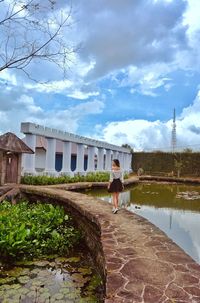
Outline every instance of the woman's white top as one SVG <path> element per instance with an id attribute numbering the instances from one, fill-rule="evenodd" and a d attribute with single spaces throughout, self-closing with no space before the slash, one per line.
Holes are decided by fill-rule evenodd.
<path id="1" fill-rule="evenodd" d="M 109 181 L 111 182 L 115 179 L 120 179 L 122 183 L 124 182 L 124 178 L 123 171 L 121 170 L 111 170 L 110 175 L 110 180 Z"/>

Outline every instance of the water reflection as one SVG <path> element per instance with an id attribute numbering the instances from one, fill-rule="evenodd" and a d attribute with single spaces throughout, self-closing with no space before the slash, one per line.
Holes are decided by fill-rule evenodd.
<path id="1" fill-rule="evenodd" d="M 200 186 L 192 186 L 165 184 L 157 184 L 145 183 L 132 187 L 126 191 L 120 194 L 120 199 L 121 207 L 125 207 L 129 210 L 138 214 L 144 217 L 157 226 L 162 230 L 182 248 L 187 253 L 200 264 L 200 239 L 199 235 L 200 225 Z M 111 203 L 111 196 L 105 191 L 93 191 L 91 194 L 99 197 L 107 202 Z"/>
<path id="2" fill-rule="evenodd" d="M 82 244 L 80 247 L 76 247 L 76 251 L 73 251 L 72 254 L 65 257 L 51 256 L 46 256 L 45 259 L 35 259 L 31 261 L 23 261 L 12 264 L 1 264 L 0 279 L 0 302 L 9 303 L 20 303 L 69 302 L 96 303 L 104 302 L 104 293 L 103 284 L 101 278 L 95 269 L 94 264 L 89 253 L 85 252 L 85 248 Z"/>

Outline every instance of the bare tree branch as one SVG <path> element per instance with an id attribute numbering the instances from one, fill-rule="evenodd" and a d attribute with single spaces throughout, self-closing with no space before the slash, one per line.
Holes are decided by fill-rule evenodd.
<path id="1" fill-rule="evenodd" d="M 16 1 L 12 7 L 11 11 L 8 10 L 6 14 L 6 17 L 0 21 L 0 25 L 4 24 L 6 21 L 13 20 L 15 16 L 19 15 L 20 13 L 29 7 L 34 0 L 32 0 L 26 5 L 22 5 L 21 8 L 16 11 L 14 9 L 16 5 Z M 2 0 L 1 2 L 3 2 Z"/>
<path id="2" fill-rule="evenodd" d="M 71 4 L 67 13 L 56 9 L 56 5 L 57 1 L 51 0 L 47 0 L 47 6 L 43 6 L 39 0 L 22 0 L 20 1 L 12 0 L 4 2 L 4 0 L 0 0 L 0 11 L 5 13 L 0 14 L 1 18 L 0 23 L 0 72 L 6 69 L 20 69 L 31 79 L 29 74 L 26 69 L 34 59 L 44 60 L 57 65 L 62 70 L 64 75 L 71 61 L 70 56 L 76 51 L 66 39 L 65 35 L 69 29 L 72 10 Z"/>

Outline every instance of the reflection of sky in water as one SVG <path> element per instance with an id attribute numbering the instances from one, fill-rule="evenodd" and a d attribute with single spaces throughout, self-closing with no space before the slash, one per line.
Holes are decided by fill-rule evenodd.
<path id="1" fill-rule="evenodd" d="M 183 211 L 174 209 L 159 208 L 155 208 L 147 206 L 142 206 L 141 209 L 135 209 L 135 205 L 131 204 L 128 208 L 129 210 L 134 212 L 144 217 L 161 229 L 163 231 L 181 247 L 187 253 L 200 264 L 200 238 L 199 234 L 200 226 L 200 214 L 187 211 Z"/>
<path id="2" fill-rule="evenodd" d="M 120 194 L 120 206 L 125 207 L 129 210 L 138 214 L 144 217 L 161 229 L 163 231 L 187 253 L 195 260 L 200 264 L 200 238 L 199 234 L 200 228 L 200 212 L 184 209 L 176 209 L 172 207 L 168 207 L 158 208 L 155 201 L 155 205 L 145 205 L 140 202 L 140 209 L 135 208 L 138 204 L 134 202 L 131 203 L 131 190 Z M 100 198 L 105 201 L 111 203 L 111 197 L 106 195 Z M 154 193 L 157 198 L 159 197 Z M 162 199 L 160 196 L 160 202 Z M 153 194 L 150 198 L 152 199 Z"/>

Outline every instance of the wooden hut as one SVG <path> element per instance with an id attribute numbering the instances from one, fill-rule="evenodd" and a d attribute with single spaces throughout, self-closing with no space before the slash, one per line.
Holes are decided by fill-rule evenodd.
<path id="1" fill-rule="evenodd" d="M 23 141 L 14 134 L 10 132 L 9 132 L 0 136 L 0 185 L 3 185 L 9 183 L 20 183 L 21 177 L 21 163 L 22 153 L 34 153 Z"/>

